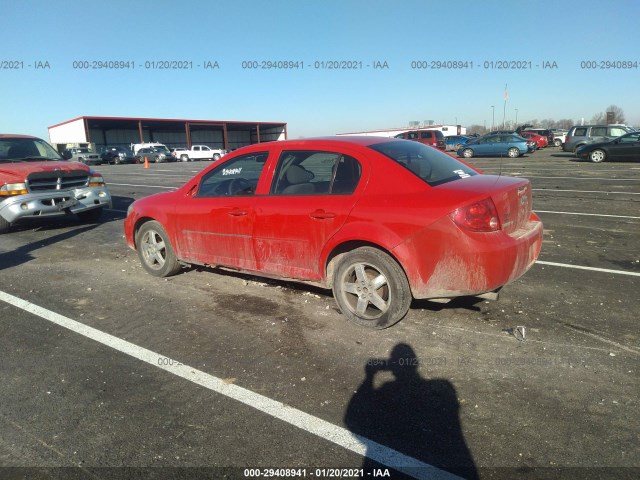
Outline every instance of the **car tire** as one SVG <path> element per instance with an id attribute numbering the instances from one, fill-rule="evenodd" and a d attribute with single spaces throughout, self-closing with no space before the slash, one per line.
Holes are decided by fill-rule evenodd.
<path id="1" fill-rule="evenodd" d="M 510 147 L 507 152 L 507 156 L 510 158 L 518 158 L 521 154 L 519 149 L 515 147 Z"/>
<path id="2" fill-rule="evenodd" d="M 554 141 L 554 145 L 557 147 L 561 147 L 562 145 L 562 141 L 559 139 L 555 139 Z"/>
<path id="3" fill-rule="evenodd" d="M 189 159 L 188 155 L 184 155 L 184 154 L 180 156 L 180 161 L 184 162 L 188 162 L 189 160 Z"/>
<path id="4" fill-rule="evenodd" d="M 219 160 L 221 158 L 220 154 L 217 153 L 213 155 L 213 159 L 211 160 L 215 161 Z"/>
<path id="5" fill-rule="evenodd" d="M 156 221 L 148 221 L 141 226 L 136 235 L 136 248 L 141 262 L 144 269 L 153 276 L 162 277 L 167 277 L 175 274 L 182 268 L 176 257 L 168 235 L 160 223 Z"/>
<path id="6" fill-rule="evenodd" d="M 10 229 L 11 225 L 10 222 L 9 222 L 2 217 L 0 217 L 0 234 L 2 234 L 7 233 Z"/>
<path id="7" fill-rule="evenodd" d="M 114 165 L 120 165 L 122 163 L 119 157 L 115 158 L 114 159 Z"/>
<path id="8" fill-rule="evenodd" d="M 462 151 L 462 157 L 467 158 L 472 158 L 474 155 L 474 153 L 472 149 L 467 148 Z"/>
<path id="9" fill-rule="evenodd" d="M 96 208 L 86 211 L 77 213 L 77 215 L 80 221 L 90 223 L 98 221 L 101 216 L 103 212 L 103 207 Z"/>
<path id="10" fill-rule="evenodd" d="M 600 163 L 606 160 L 606 156 L 607 156 L 605 151 L 601 149 L 594 149 L 589 155 L 589 160 L 594 163 Z"/>
<path id="11" fill-rule="evenodd" d="M 408 312 L 412 298 L 408 280 L 401 266 L 389 255 L 375 248 L 369 247 L 361 247 L 347 253 L 338 261 L 333 279 L 333 290 L 335 301 L 345 317 L 356 324 L 373 329 L 384 329 L 400 321 Z"/>

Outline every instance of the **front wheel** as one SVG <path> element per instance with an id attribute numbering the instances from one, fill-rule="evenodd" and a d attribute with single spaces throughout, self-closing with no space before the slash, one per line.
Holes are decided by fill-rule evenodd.
<path id="1" fill-rule="evenodd" d="M 509 158 L 516 158 L 520 156 L 520 150 L 517 148 L 513 147 L 508 149 L 507 154 Z"/>
<path id="2" fill-rule="evenodd" d="M 599 149 L 596 149 L 589 154 L 589 158 L 591 162 L 595 163 L 599 163 L 603 162 L 606 158 L 606 154 L 603 150 Z"/>
<path id="3" fill-rule="evenodd" d="M 0 234 L 2 234 L 6 233 L 10 230 L 11 224 L 2 217 L 0 217 Z"/>
<path id="4" fill-rule="evenodd" d="M 398 322 L 407 314 L 412 298 L 407 278 L 403 270 L 395 260 L 384 252 L 371 247 L 362 247 L 345 254 L 338 262 L 333 280 L 333 291 L 335 299 L 341 311 L 349 320 L 362 326 L 377 329 L 384 329 Z"/>
<path id="5" fill-rule="evenodd" d="M 136 246 L 142 265 L 151 275 L 159 277 L 165 277 L 173 275 L 179 271 L 181 266 L 176 257 L 168 236 L 161 224 L 156 221 L 150 221 L 142 225 L 137 233 L 136 238 Z"/>
<path id="6" fill-rule="evenodd" d="M 474 153 L 472 152 L 474 151 L 468 148 L 462 151 L 462 156 L 465 158 L 472 158 Z"/>

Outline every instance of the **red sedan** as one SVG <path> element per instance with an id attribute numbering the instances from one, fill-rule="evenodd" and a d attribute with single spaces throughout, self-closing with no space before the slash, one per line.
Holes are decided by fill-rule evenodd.
<path id="1" fill-rule="evenodd" d="M 338 305 L 346 318 L 368 327 L 385 328 L 401 320 L 407 314 L 412 299 L 442 299 L 479 295 L 493 299 L 500 288 L 522 276 L 538 258 L 542 240 L 542 222 L 532 211 L 531 186 L 527 179 L 482 174 L 479 170 L 434 148 L 416 142 L 391 138 L 343 136 L 256 144 L 236 150 L 200 173 L 176 191 L 161 193 L 138 200 L 131 205 L 124 225 L 127 243 L 138 251 L 143 267 L 152 275 L 162 277 L 177 273 L 183 264 L 218 266 L 265 276 L 293 279 L 332 289 Z"/>
<path id="2" fill-rule="evenodd" d="M 528 140 L 532 141 L 536 143 L 537 148 L 543 148 L 547 146 L 548 146 L 548 141 L 546 137 L 530 132 L 521 132 L 519 135 L 524 138 Z"/>

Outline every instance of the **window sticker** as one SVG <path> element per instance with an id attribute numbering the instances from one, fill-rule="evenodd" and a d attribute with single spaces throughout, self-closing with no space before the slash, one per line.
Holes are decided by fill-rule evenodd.
<path id="1" fill-rule="evenodd" d="M 242 167 L 237 167 L 239 168 L 223 169 L 222 174 L 223 176 L 240 174 L 242 170 Z"/>

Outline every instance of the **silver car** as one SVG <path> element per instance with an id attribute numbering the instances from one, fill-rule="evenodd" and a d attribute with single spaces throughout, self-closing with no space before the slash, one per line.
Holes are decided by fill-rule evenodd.
<path id="1" fill-rule="evenodd" d="M 623 135 L 634 131 L 634 129 L 625 125 L 613 124 L 608 125 L 589 125 L 573 126 L 566 136 L 565 141 L 562 147 L 565 152 L 574 152 L 581 146 L 593 143 L 606 142 Z"/>

